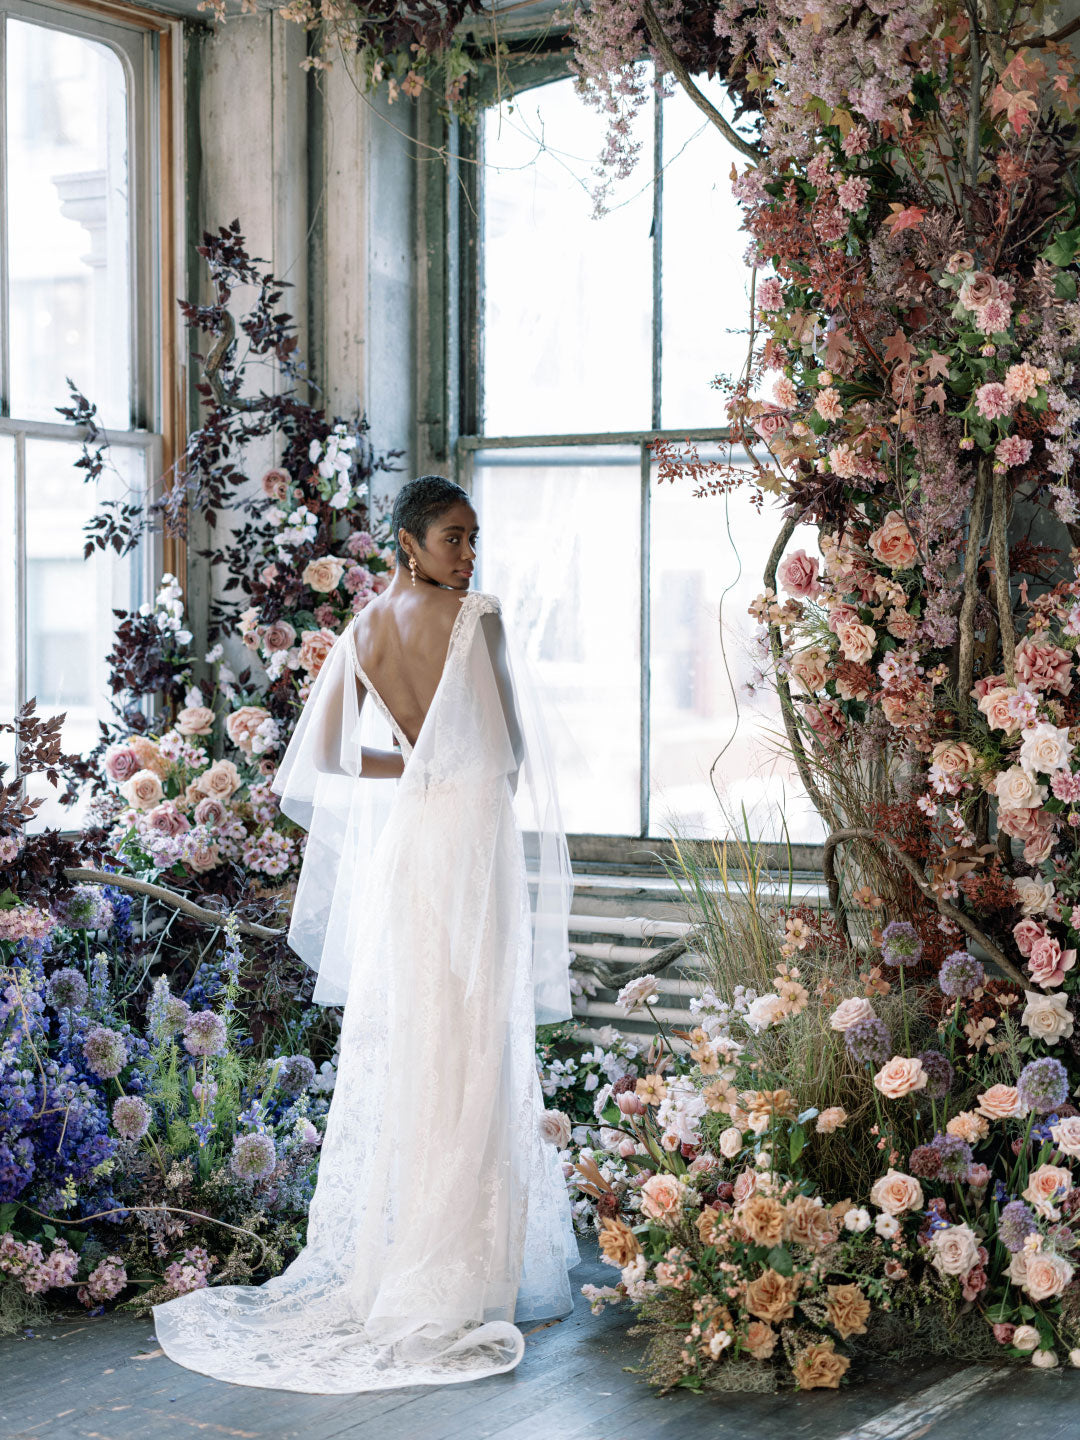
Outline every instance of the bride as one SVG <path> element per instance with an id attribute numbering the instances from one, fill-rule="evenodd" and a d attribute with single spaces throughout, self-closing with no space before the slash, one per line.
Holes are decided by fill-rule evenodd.
<path id="1" fill-rule="evenodd" d="M 393 513 L 398 562 L 391 584 L 343 630 L 320 669 L 273 782 L 284 812 L 310 831 L 289 929 L 289 943 L 316 972 L 315 1001 L 343 1005 L 339 1062 L 304 1249 L 284 1271 L 262 1285 L 203 1288 L 153 1307 L 158 1341 L 172 1360 L 225 1381 L 297 1391 L 348 1392 L 469 1380 L 515 1368 L 524 1351 L 521 1323 L 567 1315 L 573 1307 L 567 1270 L 580 1261 L 559 1152 L 542 1130 L 543 1099 L 535 1062 L 535 1024 L 570 1017 L 567 919 L 572 883 L 545 737 L 529 673 L 503 626 L 498 599 L 470 589 L 477 538 L 477 518 L 465 491 L 441 476 L 423 476 L 401 489 Z"/>

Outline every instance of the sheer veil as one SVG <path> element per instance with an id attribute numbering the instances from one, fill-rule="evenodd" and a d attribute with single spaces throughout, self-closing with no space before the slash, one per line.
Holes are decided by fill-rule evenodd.
<path id="1" fill-rule="evenodd" d="M 437 786 L 471 786 L 474 797 L 489 797 L 509 782 L 528 867 L 534 1008 L 537 1025 L 571 1018 L 567 925 L 574 885 L 561 816 L 544 700 L 522 646 L 504 623 L 497 600 L 480 592 L 469 592 L 454 625 L 443 676 L 412 754 L 404 736 L 397 735 L 408 762 L 401 780 L 361 778 L 361 747 L 390 748 L 397 730 L 387 712 L 358 692 L 356 655 L 351 623 L 331 648 L 316 678 L 272 785 L 284 813 L 309 830 L 305 859 L 292 911 L 288 944 L 318 974 L 313 999 L 323 1005 L 343 1005 L 348 994 L 351 948 L 348 940 L 365 874 L 397 800 L 434 797 Z M 456 818 L 453 842 L 478 860 L 492 846 L 490 807 L 469 802 Z M 468 960 L 455 954 L 454 967 L 468 975 Z M 461 664 L 450 664 L 459 648 Z"/>

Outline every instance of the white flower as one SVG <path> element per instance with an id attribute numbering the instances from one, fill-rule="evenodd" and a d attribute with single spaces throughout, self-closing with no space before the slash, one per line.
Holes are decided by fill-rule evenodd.
<path id="1" fill-rule="evenodd" d="M 646 1000 L 653 1004 L 658 998 L 655 989 L 657 981 L 654 975 L 648 974 L 630 982 L 621 989 L 615 1002 L 625 1013 L 629 1014 Z"/>
<path id="2" fill-rule="evenodd" d="M 1071 1036 L 1073 1031 L 1073 1019 L 1069 1009 L 1068 998 L 1062 991 L 1052 994 L 1025 990 L 1026 1004 L 1020 1019 L 1031 1035 L 1049 1044 L 1054 1044 L 1059 1040 Z"/>
<path id="3" fill-rule="evenodd" d="M 1046 788 L 1035 783 L 1030 773 L 1018 765 L 1013 766 L 999 773 L 994 782 L 994 792 L 1003 807 L 1011 810 L 1034 809 L 1041 807 L 1047 796 Z"/>
<path id="4" fill-rule="evenodd" d="M 1029 773 L 1051 773 L 1065 767 L 1069 762 L 1072 749 L 1068 737 L 1068 728 L 1058 728 L 1046 722 L 1040 722 L 1024 732 L 1024 736 L 1019 755 L 1021 766 Z"/>
<path id="5" fill-rule="evenodd" d="M 189 688 L 185 695 L 184 704 L 186 708 L 194 708 L 204 706 L 205 702 L 200 687 L 196 685 Z"/>
<path id="6" fill-rule="evenodd" d="M 901 1224 L 895 1216 L 882 1212 L 875 1219 L 874 1226 L 876 1232 L 882 1239 L 891 1240 L 900 1234 Z"/>
<path id="7" fill-rule="evenodd" d="M 317 439 L 313 439 L 310 444 L 308 454 L 309 458 L 309 462 L 313 464 L 317 462 L 321 454 L 322 448 L 321 442 Z"/>
<path id="8" fill-rule="evenodd" d="M 204 662 L 208 664 L 214 664 L 222 658 L 224 652 L 222 644 L 218 642 L 204 655 Z"/>
<path id="9" fill-rule="evenodd" d="M 863 1207 L 853 1208 L 847 1211 L 844 1217 L 844 1226 L 850 1233 L 864 1233 L 872 1224 L 869 1212 Z"/>
<path id="10" fill-rule="evenodd" d="M 745 1019 L 748 1026 L 757 1034 L 783 1019 L 786 1012 L 785 1004 L 778 995 L 771 993 L 756 998 L 750 1005 L 746 1012 Z"/>
<path id="11" fill-rule="evenodd" d="M 1016 897 L 1024 915 L 1029 917 L 1045 911 L 1053 900 L 1055 891 L 1053 881 L 1042 882 L 1029 876 L 1022 876 L 1013 879 L 1012 883 Z"/>
<path id="12" fill-rule="evenodd" d="M 1047 1349 L 1041 1349 L 1036 1351 L 1032 1356 L 1032 1365 L 1038 1368 L 1048 1369 L 1056 1368 L 1059 1362 L 1056 1354 L 1053 1350 Z"/>

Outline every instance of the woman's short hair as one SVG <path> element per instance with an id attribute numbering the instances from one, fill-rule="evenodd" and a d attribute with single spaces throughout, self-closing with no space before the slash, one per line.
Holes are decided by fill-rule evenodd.
<path id="1" fill-rule="evenodd" d="M 394 502 L 391 521 L 398 563 L 408 565 L 408 555 L 400 544 L 399 533 L 403 528 L 423 545 L 430 525 L 449 509 L 460 502 L 471 503 L 470 496 L 461 486 L 441 475 L 427 474 L 407 482 L 397 494 Z"/>

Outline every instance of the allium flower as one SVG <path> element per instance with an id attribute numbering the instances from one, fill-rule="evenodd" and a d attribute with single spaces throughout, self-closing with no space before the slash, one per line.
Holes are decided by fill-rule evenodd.
<path id="1" fill-rule="evenodd" d="M 191 1055 L 209 1057 L 221 1054 L 226 1049 L 227 1037 L 225 1024 L 221 1017 L 211 1010 L 203 1010 L 191 1015 L 184 1029 L 183 1042 L 184 1047 Z"/>
<path id="2" fill-rule="evenodd" d="M 1024 1248 L 1025 1237 L 1037 1231 L 1036 1219 L 1030 1208 L 1021 1200 L 1013 1200 L 1004 1206 L 1000 1213 L 998 1223 L 998 1237 L 1007 1250 L 1013 1253 L 1020 1253 Z"/>
<path id="3" fill-rule="evenodd" d="M 951 1090 L 954 1076 L 953 1067 L 945 1055 L 935 1050 L 925 1050 L 917 1056 L 927 1076 L 927 1082 L 924 1093 L 932 1100 L 942 1099 Z"/>
<path id="4" fill-rule="evenodd" d="M 250 1131 L 236 1137 L 230 1161 L 230 1168 L 239 1178 L 254 1181 L 264 1178 L 273 1172 L 277 1158 L 273 1137 L 269 1134 L 256 1131 Z"/>
<path id="5" fill-rule="evenodd" d="M 85 980 L 80 972 L 70 967 L 64 967 L 53 973 L 46 986 L 45 993 L 46 1002 L 55 1009 L 65 1009 L 80 1010 L 86 1005 L 88 997 L 88 988 Z"/>
<path id="6" fill-rule="evenodd" d="M 937 1178 L 948 1183 L 961 1183 L 965 1180 L 972 1161 L 972 1153 L 970 1145 L 958 1136 L 947 1134 L 938 1134 L 931 1143 L 931 1147 L 939 1154 L 940 1164 Z"/>
<path id="7" fill-rule="evenodd" d="M 110 902 L 103 896 L 99 887 L 91 885 L 78 885 L 60 907 L 59 916 L 61 923 L 72 929 L 97 930 L 110 928 L 113 921 L 113 908 Z"/>
<path id="8" fill-rule="evenodd" d="M 968 998 L 984 983 L 985 973 L 981 962 L 968 952 L 962 950 L 953 952 L 943 962 L 938 975 L 938 983 L 944 995 L 956 999 Z"/>
<path id="9" fill-rule="evenodd" d="M 316 1071 L 314 1064 L 306 1055 L 295 1055 L 280 1059 L 277 1066 L 276 1082 L 279 1089 L 287 1095 L 298 1095 L 309 1089 L 314 1083 Z"/>
<path id="10" fill-rule="evenodd" d="M 91 1072 L 102 1079 L 114 1078 L 120 1074 L 128 1060 L 128 1052 L 124 1037 L 118 1032 L 104 1025 L 96 1025 L 88 1033 L 83 1043 L 82 1051 Z"/>
<path id="11" fill-rule="evenodd" d="M 177 1033 L 185 1028 L 191 1015 L 190 1008 L 182 998 L 174 996 L 169 992 L 167 980 L 162 976 L 155 980 L 147 1009 L 147 1017 L 151 1030 L 161 1039 Z"/>
<path id="12" fill-rule="evenodd" d="M 876 1017 L 857 1022 L 844 1032 L 845 1045 L 855 1060 L 863 1064 L 879 1067 L 888 1060 L 892 1047 L 891 1039 L 887 1026 L 880 1018 Z"/>
<path id="13" fill-rule="evenodd" d="M 906 921 L 893 921 L 884 927 L 882 934 L 882 958 L 884 963 L 893 966 L 912 966 L 917 964 L 922 954 L 923 946 L 913 925 Z"/>
<path id="14" fill-rule="evenodd" d="M 1045 1057 L 1028 1063 L 1022 1070 L 1017 1082 L 1017 1090 L 1021 1101 L 1026 1108 L 1043 1114 L 1056 1109 L 1066 1101 L 1069 1088 L 1067 1071 L 1060 1061 L 1052 1057 Z"/>
<path id="15" fill-rule="evenodd" d="M 114 1103 L 112 1113 L 113 1125 L 122 1139 L 136 1141 L 142 1138 L 148 1131 L 151 1119 L 151 1110 L 148 1104 L 136 1095 L 122 1095 Z"/>

